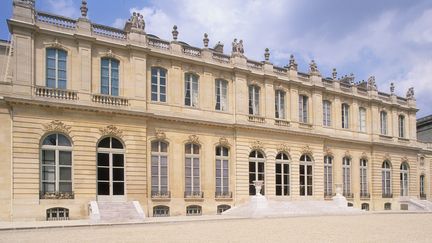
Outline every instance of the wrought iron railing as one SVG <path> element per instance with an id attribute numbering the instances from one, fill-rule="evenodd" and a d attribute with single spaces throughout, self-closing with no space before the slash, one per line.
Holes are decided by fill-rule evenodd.
<path id="1" fill-rule="evenodd" d="M 204 197 L 204 193 L 201 191 L 185 191 L 184 194 L 184 198 L 202 198 Z"/>
<path id="2" fill-rule="evenodd" d="M 225 192 L 215 192 L 215 198 L 220 198 L 218 199 L 224 198 L 231 199 L 232 197 L 232 192 L 228 191 L 223 191 Z"/>
<path id="3" fill-rule="evenodd" d="M 392 198 L 393 196 L 393 194 L 391 193 L 383 193 L 382 196 L 382 198 Z"/>
<path id="4" fill-rule="evenodd" d="M 168 199 L 172 196 L 171 195 L 170 191 L 151 191 L 151 198 L 158 199 Z"/>

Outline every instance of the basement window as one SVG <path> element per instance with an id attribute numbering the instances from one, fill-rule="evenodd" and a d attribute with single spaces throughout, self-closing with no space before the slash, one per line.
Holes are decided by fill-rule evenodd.
<path id="1" fill-rule="evenodd" d="M 57 207 L 55 208 L 51 208 L 46 210 L 46 220 L 49 221 L 65 220 L 69 220 L 69 209 L 65 208 Z"/>

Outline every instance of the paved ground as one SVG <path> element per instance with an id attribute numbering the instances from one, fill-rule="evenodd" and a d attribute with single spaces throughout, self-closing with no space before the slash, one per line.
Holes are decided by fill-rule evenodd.
<path id="1" fill-rule="evenodd" d="M 354 216 L 329 216 L 278 218 L 254 219 L 236 219 L 201 221 L 141 224 L 131 225 L 101 226 L 93 226 L 21 230 L 0 231 L 0 242 L 77 242 L 81 243 L 88 242 L 107 242 L 203 242 L 207 243 L 212 242 L 432 242 L 432 214 L 367 214 Z"/>

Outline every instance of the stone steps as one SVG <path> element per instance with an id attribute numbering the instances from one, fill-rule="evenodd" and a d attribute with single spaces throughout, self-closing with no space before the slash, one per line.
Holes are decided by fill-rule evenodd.
<path id="1" fill-rule="evenodd" d="M 143 216 L 139 214 L 139 213 L 134 202 L 97 202 L 98 206 L 100 215 L 100 221 L 117 222 L 137 221 L 143 219 Z"/>

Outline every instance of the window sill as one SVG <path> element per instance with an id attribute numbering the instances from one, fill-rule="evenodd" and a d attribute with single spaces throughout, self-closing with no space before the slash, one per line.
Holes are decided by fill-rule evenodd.
<path id="1" fill-rule="evenodd" d="M 409 142 L 409 139 L 407 138 L 398 137 L 398 141 L 403 142 Z"/>
<path id="2" fill-rule="evenodd" d="M 388 140 L 391 140 L 392 138 L 393 137 L 388 135 L 382 134 L 378 135 L 380 136 L 380 138 Z"/>

